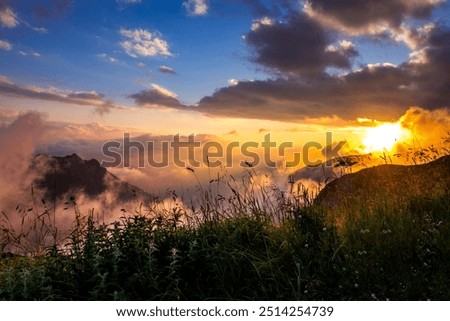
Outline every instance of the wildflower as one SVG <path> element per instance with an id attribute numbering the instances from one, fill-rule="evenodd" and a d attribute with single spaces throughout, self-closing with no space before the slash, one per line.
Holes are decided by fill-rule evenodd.
<path id="1" fill-rule="evenodd" d="M 172 255 L 175 256 L 176 256 L 176 255 L 178 251 L 176 248 L 172 248 L 171 251 Z"/>
<path id="2" fill-rule="evenodd" d="M 359 286 L 356 282 L 354 285 L 355 288 L 358 288 Z"/>

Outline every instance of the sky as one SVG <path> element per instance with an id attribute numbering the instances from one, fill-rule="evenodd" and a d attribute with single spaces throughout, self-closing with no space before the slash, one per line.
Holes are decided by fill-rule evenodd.
<path id="1" fill-rule="evenodd" d="M 345 140 L 354 142 L 347 152 L 370 152 L 363 144 L 370 129 L 386 122 L 398 124 L 412 132 L 416 143 L 425 144 L 438 142 L 450 127 L 450 8 L 446 0 L 282 0 L 276 1 L 254 0 L 109 0 L 93 1 L 59 0 L 14 1 L 0 0 L 0 134 L 14 140 L 13 144 L 2 142 L 10 152 L 16 151 L 20 160 L 39 152 L 59 155 L 75 152 L 85 157 L 101 158 L 101 144 L 108 140 L 121 137 L 125 131 L 142 139 L 162 140 L 172 135 L 200 135 L 205 140 L 231 141 L 262 140 L 267 133 L 279 141 L 292 141 L 299 144 L 314 140 L 326 144 L 326 132 L 333 132 L 335 141 Z M 166 188 L 169 175 L 184 175 L 173 169 L 163 172 L 132 168 L 111 169 L 118 175 L 146 189 L 149 176 Z M 374 133 L 375 139 L 385 130 Z"/>

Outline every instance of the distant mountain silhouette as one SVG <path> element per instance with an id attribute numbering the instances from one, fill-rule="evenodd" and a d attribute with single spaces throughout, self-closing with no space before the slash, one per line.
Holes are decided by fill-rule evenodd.
<path id="1" fill-rule="evenodd" d="M 355 173 L 348 174 L 336 179 L 325 186 L 316 198 L 316 202 L 326 207 L 332 208 L 344 205 L 348 202 L 353 204 L 369 206 L 373 204 L 378 204 L 380 200 L 397 201 L 401 200 L 406 196 L 433 197 L 447 195 L 450 190 L 450 156 L 444 156 L 429 163 L 418 165 L 381 165 L 374 167 L 361 170 Z"/>
<path id="2" fill-rule="evenodd" d="M 76 154 L 72 154 L 64 157 L 58 157 L 43 155 L 36 156 L 31 167 L 31 170 L 35 169 L 42 174 L 35 182 L 35 186 L 44 191 L 46 199 L 60 199 L 64 197 L 70 197 L 82 193 L 89 198 L 94 199 L 98 196 L 106 192 L 112 192 L 117 202 L 129 201 L 135 199 L 151 200 L 152 196 L 139 188 L 121 180 L 101 166 L 96 159 L 84 160 Z"/>

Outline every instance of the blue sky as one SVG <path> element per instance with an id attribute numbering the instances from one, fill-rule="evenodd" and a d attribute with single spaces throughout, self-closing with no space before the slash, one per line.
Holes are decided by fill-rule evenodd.
<path id="1" fill-rule="evenodd" d="M 135 89 L 155 82 L 176 92 L 188 103 L 194 103 L 217 88 L 227 86 L 227 79 L 252 79 L 266 76 L 246 60 L 248 54 L 241 36 L 249 30 L 252 20 L 245 6 L 234 6 L 237 10 L 230 15 L 218 12 L 202 16 L 193 16 L 188 14 L 180 1 L 144 1 L 134 4 L 120 4 L 111 1 L 80 1 L 72 4 L 68 11 L 57 14 L 50 18 L 40 18 L 33 11 L 33 6 L 28 2 L 19 3 L 16 8 L 18 15 L 25 21 L 39 28 L 45 28 L 48 32 L 40 33 L 23 26 L 12 29 L 2 29 L 2 38 L 7 39 L 14 45 L 10 52 L 0 51 L 3 73 L 20 83 L 62 87 L 73 90 L 84 91 L 95 90 L 120 101 Z M 146 57 L 130 57 L 119 44 L 124 38 L 119 34 L 121 29 L 140 29 L 155 33 L 160 33 L 159 37 L 167 41 L 172 56 L 157 55 Z M 161 66 L 168 66 L 175 71 L 176 75 L 162 73 L 157 69 Z M 32 56 L 33 52 L 39 53 L 40 57 Z M 20 51 L 29 54 L 23 57 Z"/>

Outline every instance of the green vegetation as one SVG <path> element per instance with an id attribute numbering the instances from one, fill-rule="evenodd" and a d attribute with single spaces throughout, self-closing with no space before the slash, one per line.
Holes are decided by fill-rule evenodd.
<path id="1" fill-rule="evenodd" d="M 35 218 L 32 224 L 34 247 L 42 250 L 23 256 L 3 254 L 0 260 L 0 299 L 7 300 L 388 300 L 450 300 L 450 193 L 434 198 L 411 197 L 408 202 L 391 204 L 387 200 L 370 208 L 358 208 L 349 204 L 339 211 L 327 210 L 312 203 L 307 191 L 300 189 L 292 194 L 258 183 L 254 172 L 248 171 L 248 179 L 241 182 L 232 178 L 216 180 L 205 190 L 197 208 L 189 210 L 175 204 L 170 207 L 151 206 L 132 213 L 125 212 L 121 219 L 109 225 L 95 223 L 93 212 L 84 217 L 72 203 L 75 215 L 72 233 L 68 237 L 49 246 L 38 246 L 36 242 L 44 243 L 56 235 L 49 209 L 40 214 L 32 210 L 24 210 Z M 17 236 L 3 223 L 3 249 L 7 249 L 9 242 L 19 248 L 25 234 Z M 228 197 L 214 193 L 214 186 L 219 183 L 228 188 Z"/>

